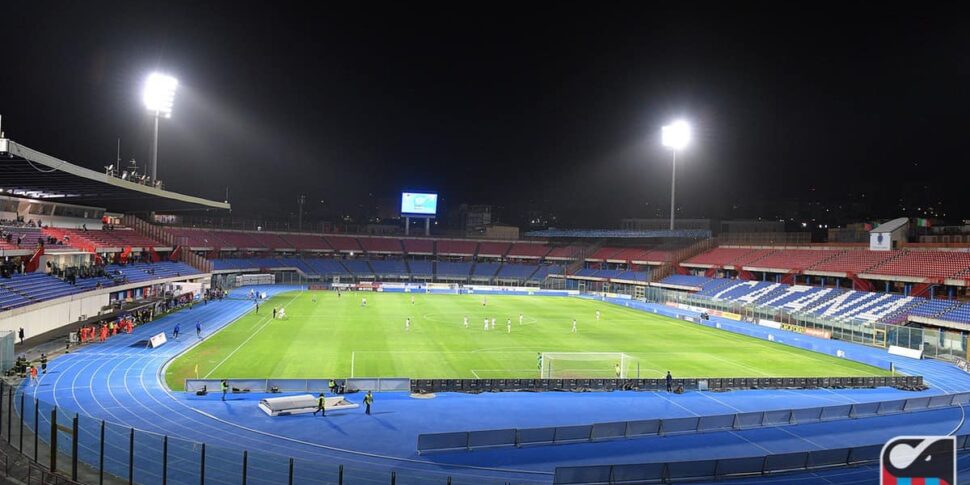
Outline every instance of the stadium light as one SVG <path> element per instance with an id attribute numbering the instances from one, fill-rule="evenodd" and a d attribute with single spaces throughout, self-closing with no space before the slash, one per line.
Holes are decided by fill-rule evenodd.
<path id="1" fill-rule="evenodd" d="M 668 125 L 663 126 L 661 136 L 663 146 L 671 149 L 673 158 L 672 169 L 671 198 L 670 221 L 670 230 L 673 231 L 675 226 L 675 192 L 676 170 L 676 159 L 677 151 L 685 148 L 691 142 L 691 128 L 689 124 L 681 119 Z"/>
<path id="2" fill-rule="evenodd" d="M 143 101 L 146 107 L 154 116 L 154 131 L 151 162 L 151 178 L 152 186 L 156 186 L 157 174 L 157 154 L 159 117 L 170 118 L 174 103 L 175 93 L 179 81 L 174 77 L 156 72 L 149 75 L 146 81 L 143 92 Z"/>

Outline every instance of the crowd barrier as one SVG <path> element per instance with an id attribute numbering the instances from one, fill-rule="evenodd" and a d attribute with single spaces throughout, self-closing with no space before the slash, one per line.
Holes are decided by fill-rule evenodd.
<path id="1" fill-rule="evenodd" d="M 317 393 L 329 391 L 329 379 L 227 379 L 230 390 L 234 392 L 302 392 Z M 362 391 L 387 392 L 408 392 L 411 386 L 409 378 L 348 378 L 335 380 L 337 384 L 344 386 L 345 392 Z M 220 392 L 221 386 L 221 379 L 185 379 L 185 392 L 197 392 L 205 389 L 209 392 Z"/>
<path id="2" fill-rule="evenodd" d="M 457 392 L 474 393 L 482 392 L 547 391 L 604 391 L 627 390 L 650 391 L 666 390 L 666 381 L 662 379 L 411 379 L 411 393 Z M 857 388 L 891 387 L 910 388 L 922 387 L 923 381 L 922 376 L 876 377 L 746 378 L 689 378 L 672 380 L 672 388 L 683 387 L 684 391 L 699 390 L 772 389 Z"/>
<path id="3" fill-rule="evenodd" d="M 820 338 L 798 333 L 725 318 L 711 317 L 707 319 L 701 318 L 698 312 L 652 303 L 607 298 L 600 300 L 653 313 L 670 317 L 751 337 L 850 360 L 883 369 L 891 369 L 891 358 L 872 355 L 871 349 L 855 347 L 840 340 Z"/>
<path id="4" fill-rule="evenodd" d="M 672 483 L 678 481 L 711 480 L 768 475 L 775 473 L 793 472 L 878 462 L 882 445 L 834 449 L 715 460 L 705 460 L 659 463 L 566 467 L 556 467 L 553 484 L 560 485 L 586 484 L 592 485 Z M 957 437 L 957 450 L 967 450 L 970 435 L 961 435 Z"/>
<path id="5" fill-rule="evenodd" d="M 955 394 L 876 402 L 782 410 L 747 412 L 719 415 L 612 422 L 539 428 L 515 429 L 516 428 L 425 434 L 418 435 L 417 450 L 420 454 L 436 452 L 459 451 L 469 451 L 486 448 L 552 445 L 636 438 L 717 431 L 738 430 L 774 426 L 801 424 L 907 413 L 953 406 L 962 406 L 970 403 L 970 393 Z"/>

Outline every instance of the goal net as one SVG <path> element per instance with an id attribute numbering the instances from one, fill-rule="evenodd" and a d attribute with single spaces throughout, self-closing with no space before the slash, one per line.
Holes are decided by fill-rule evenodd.
<path id="1" fill-rule="evenodd" d="M 627 354 L 618 352 L 542 352 L 540 359 L 540 378 L 562 379 L 577 378 L 637 378 L 637 359 Z"/>

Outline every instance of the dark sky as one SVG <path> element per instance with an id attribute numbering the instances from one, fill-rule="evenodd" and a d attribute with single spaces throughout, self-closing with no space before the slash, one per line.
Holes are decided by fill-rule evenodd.
<path id="1" fill-rule="evenodd" d="M 842 201 L 867 193 L 878 215 L 892 215 L 898 191 L 939 193 L 951 216 L 968 214 L 966 159 L 970 149 L 970 30 L 959 10 L 925 10 L 921 3 L 893 9 L 885 3 L 800 3 L 747 4 L 731 2 L 720 9 L 689 2 L 674 12 L 648 2 L 600 6 L 564 3 L 526 10 L 519 4 L 455 3 L 445 7 L 372 8 L 350 11 L 321 4 L 161 2 L 22 2 L 4 7 L 0 111 L 7 136 L 33 148 L 98 170 L 115 159 L 115 139 L 121 137 L 123 158 L 148 161 L 151 123 L 139 100 L 142 79 L 156 67 L 181 80 L 173 117 L 161 126 L 159 175 L 174 190 L 221 200 L 228 184 L 236 214 L 293 212 L 297 193 L 307 193 L 313 210 L 344 212 L 414 187 L 439 191 L 446 207 L 463 202 L 497 204 L 513 219 L 530 207 L 554 211 L 569 225 L 611 227 L 622 216 L 668 214 L 671 156 L 659 144 L 660 125 L 680 116 L 692 121 L 696 139 L 678 163 L 678 199 L 684 216 L 727 217 L 732 206 L 756 207 L 782 200 Z"/>

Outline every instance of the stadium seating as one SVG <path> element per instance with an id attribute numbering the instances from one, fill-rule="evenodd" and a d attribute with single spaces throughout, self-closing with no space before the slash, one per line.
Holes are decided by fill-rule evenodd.
<path id="1" fill-rule="evenodd" d="M 588 256 L 586 257 L 586 261 L 597 262 L 604 262 L 608 259 L 613 255 L 621 251 L 621 248 L 611 247 L 601 247 Z"/>
<path id="2" fill-rule="evenodd" d="M 937 318 L 943 320 L 963 323 L 970 324 L 970 304 L 960 304 L 937 316 Z"/>
<path id="3" fill-rule="evenodd" d="M 970 253 L 966 252 L 940 251 L 918 251 L 905 250 L 894 252 L 893 257 L 884 261 L 878 265 L 867 270 L 866 273 L 884 275 L 922 277 L 926 278 L 939 279 L 949 278 L 970 269 Z"/>
<path id="4" fill-rule="evenodd" d="M 511 245 L 509 242 L 482 242 L 479 244 L 478 255 L 480 257 L 503 257 L 508 251 Z"/>
<path id="5" fill-rule="evenodd" d="M 325 236 L 324 238 L 336 252 L 361 252 L 362 250 L 356 238 L 343 236 Z"/>
<path id="6" fill-rule="evenodd" d="M 267 248 L 260 244 L 252 235 L 256 233 L 227 231 L 211 231 L 217 238 L 223 242 L 222 248 L 255 249 Z"/>
<path id="7" fill-rule="evenodd" d="M 393 238 L 365 237 L 361 237 L 359 240 L 362 247 L 367 253 L 382 254 L 403 254 L 403 248 L 399 239 Z"/>
<path id="8" fill-rule="evenodd" d="M 439 255 L 450 256 L 473 256 L 477 250 L 478 243 L 474 241 L 448 240 L 439 240 L 437 243 L 437 252 Z"/>
<path id="9" fill-rule="evenodd" d="M 451 279 L 465 279 L 469 277 L 471 270 L 471 263 L 463 262 L 454 262 L 440 261 L 436 263 L 436 274 L 438 278 Z"/>
<path id="10" fill-rule="evenodd" d="M 571 260 L 576 258 L 582 249 L 582 246 L 578 246 L 570 245 L 572 246 L 554 247 L 546 254 L 546 259 L 551 260 Z"/>
<path id="11" fill-rule="evenodd" d="M 786 249 L 784 250 L 778 250 L 758 260 L 753 265 L 759 268 L 779 269 L 788 270 L 803 270 L 842 253 L 842 251 L 836 250 Z"/>
<path id="12" fill-rule="evenodd" d="M 848 250 L 843 253 L 826 260 L 820 262 L 807 269 L 814 271 L 854 274 L 862 273 L 896 255 L 897 251 Z"/>
<path id="13" fill-rule="evenodd" d="M 44 236 L 40 228 L 31 227 L 3 226 L 4 234 L 11 234 L 11 242 L 7 243 L 5 239 L 0 240 L 0 249 L 9 250 L 25 249 L 34 250 L 38 245 L 38 238 Z M 19 247 L 17 244 L 18 236 L 21 241 Z"/>
<path id="14" fill-rule="evenodd" d="M 374 272 L 379 277 L 389 277 L 398 278 L 410 276 L 410 273 L 403 260 L 371 260 L 370 265 Z"/>
<path id="15" fill-rule="evenodd" d="M 573 276 L 600 279 L 614 279 L 630 281 L 639 281 L 644 282 L 648 280 L 649 273 L 640 271 L 615 270 L 603 269 L 582 268 L 576 272 Z"/>
<path id="16" fill-rule="evenodd" d="M 376 275 L 366 260 L 358 260 L 350 259 L 348 260 L 342 260 L 343 265 L 353 274 L 358 277 L 368 278 L 372 278 Z"/>
<path id="17" fill-rule="evenodd" d="M 550 274 L 562 274 L 564 270 L 561 265 L 553 264 L 548 264 L 544 265 L 540 265 L 538 269 L 531 275 L 527 281 L 532 282 L 543 282 Z"/>
<path id="18" fill-rule="evenodd" d="M 429 239 L 410 239 L 406 238 L 401 240 L 403 244 L 405 252 L 409 254 L 426 255 L 434 255 L 434 241 Z"/>
<path id="19" fill-rule="evenodd" d="M 707 283 L 711 281 L 711 279 L 706 277 L 690 275 L 672 275 L 663 279 L 658 283 L 688 287 L 695 287 L 699 288 L 704 286 Z"/>
<path id="20" fill-rule="evenodd" d="M 299 250 L 303 250 L 323 252 L 329 252 L 333 249 L 324 241 L 323 237 L 315 235 L 297 234 L 281 234 L 280 238 L 285 242 L 287 246 Z"/>
<path id="21" fill-rule="evenodd" d="M 188 228 L 176 227 L 172 227 L 167 229 L 174 237 L 176 245 L 194 248 L 219 248 L 228 246 L 229 245 L 219 238 L 216 231 Z"/>
<path id="22" fill-rule="evenodd" d="M 433 265 L 431 261 L 421 260 L 412 260 L 407 263 L 410 269 L 411 275 L 415 277 L 430 278 L 434 275 Z"/>
<path id="23" fill-rule="evenodd" d="M 472 278 L 479 280 L 491 280 L 496 274 L 501 266 L 501 263 L 477 263 L 473 269 Z"/>
<path id="24" fill-rule="evenodd" d="M 910 315 L 931 318 L 936 318 L 961 304 L 951 300 L 929 300 L 917 306 L 910 311 Z"/>
<path id="25" fill-rule="evenodd" d="M 550 247 L 543 244 L 526 243 L 516 242 L 518 243 L 513 243 L 507 254 L 507 258 L 532 259 L 541 259 L 549 253 Z"/>
<path id="26" fill-rule="evenodd" d="M 276 249 L 296 249 L 293 245 L 289 243 L 279 235 L 274 233 L 260 232 L 249 233 L 251 237 L 261 248 Z"/>
<path id="27" fill-rule="evenodd" d="M 688 259 L 681 264 L 687 265 L 691 264 L 711 266 L 715 267 L 730 266 L 735 266 L 756 260 L 760 257 L 766 256 L 771 250 L 767 250 L 748 248 L 739 248 L 717 247 Z"/>
<path id="28" fill-rule="evenodd" d="M 507 264 L 502 265 L 495 278 L 499 280 L 526 281 L 539 269 L 539 265 L 517 264 Z"/>
<path id="29" fill-rule="evenodd" d="M 312 274 L 316 272 L 311 268 L 302 260 L 298 258 L 225 258 L 212 260 L 213 264 L 213 269 L 217 271 L 224 270 L 269 269 L 296 268 L 302 271 L 306 274 Z"/>
<path id="30" fill-rule="evenodd" d="M 127 228 L 119 228 L 107 231 L 99 230 L 87 230 L 56 228 L 44 228 L 43 233 L 61 240 L 68 235 L 70 243 L 64 244 L 74 247 L 88 247 L 98 249 L 131 247 L 136 248 L 161 247 L 166 246 L 165 244 L 144 236 L 139 233 Z"/>
<path id="31" fill-rule="evenodd" d="M 352 276 L 349 271 L 343 266 L 339 260 L 331 259 L 317 259 L 306 259 L 305 261 L 313 273 L 317 274 L 323 277 L 333 277 L 333 276 L 348 277 Z"/>

